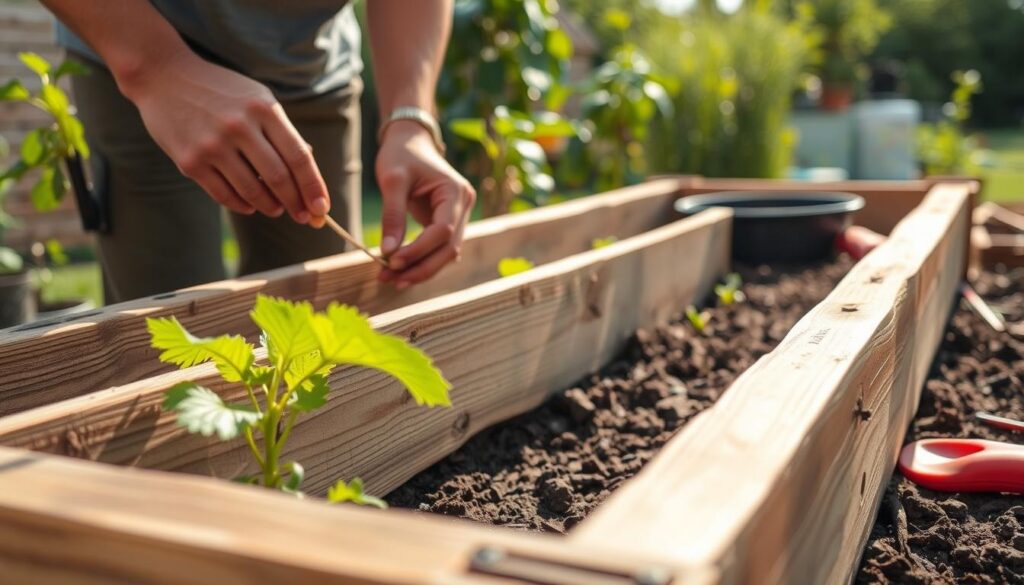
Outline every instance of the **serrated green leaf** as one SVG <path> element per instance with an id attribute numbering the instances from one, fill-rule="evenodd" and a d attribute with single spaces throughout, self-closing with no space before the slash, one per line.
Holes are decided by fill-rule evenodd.
<path id="1" fill-rule="evenodd" d="M 258 485 L 260 479 L 260 475 L 243 475 L 234 478 L 230 481 L 237 483 L 248 485 Z"/>
<path id="2" fill-rule="evenodd" d="M 532 162 L 537 165 L 547 165 L 547 159 L 543 149 L 538 143 L 532 140 L 518 139 L 511 139 L 511 146 L 521 158 Z"/>
<path id="3" fill-rule="evenodd" d="M 147 318 L 147 327 L 150 333 L 152 346 L 163 351 L 160 356 L 161 361 L 185 368 L 209 361 L 214 363 L 225 380 L 231 382 L 240 382 L 252 375 L 249 371 L 254 359 L 252 346 L 240 336 L 231 336 L 227 335 L 214 338 L 198 338 L 189 333 L 174 316 L 169 318 Z"/>
<path id="4" fill-rule="evenodd" d="M 16 79 L 12 79 L 2 86 L 0 86 L 0 101 L 20 101 L 28 99 L 31 94 L 20 81 Z"/>
<path id="5" fill-rule="evenodd" d="M 302 412 L 308 412 L 321 408 L 326 402 L 330 389 L 326 377 L 322 375 L 312 375 L 292 394 L 288 404 L 295 410 Z"/>
<path id="6" fill-rule="evenodd" d="M 499 261 L 498 268 L 499 276 L 504 277 L 510 276 L 530 270 L 534 267 L 534 263 L 525 258 L 519 257 L 511 257 L 509 258 L 503 258 Z"/>
<path id="7" fill-rule="evenodd" d="M 560 60 L 566 60 L 571 59 L 573 52 L 573 44 L 569 35 L 560 29 L 553 29 L 548 32 L 546 40 L 546 45 L 548 53 L 554 58 Z"/>
<path id="8" fill-rule="evenodd" d="M 284 374 L 285 383 L 287 388 L 292 389 L 301 381 L 313 375 L 317 374 L 325 376 L 333 369 L 334 365 L 323 359 L 319 351 L 314 351 L 304 355 L 299 356 L 292 360 Z"/>
<path id="9" fill-rule="evenodd" d="M 288 473 L 288 477 L 282 487 L 282 490 L 291 493 L 295 493 L 299 490 L 304 479 L 304 468 L 297 461 L 291 461 L 284 466 L 284 471 Z"/>
<path id="10" fill-rule="evenodd" d="M 48 107 L 51 113 L 55 116 L 67 115 L 69 109 L 70 103 L 66 94 L 60 87 L 50 84 L 44 84 L 40 91 L 40 96 L 43 101 Z"/>
<path id="11" fill-rule="evenodd" d="M 49 148 L 49 142 L 45 135 L 47 129 L 37 128 L 27 133 L 21 145 L 20 150 L 21 159 L 29 166 L 34 166 L 40 163 L 47 155 Z"/>
<path id="12" fill-rule="evenodd" d="M 522 198 L 517 197 L 517 198 L 512 200 L 509 205 L 509 214 L 524 212 L 534 208 L 534 206 L 528 201 Z"/>
<path id="13" fill-rule="evenodd" d="M 603 15 L 603 20 L 606 25 L 611 28 L 618 31 L 624 31 L 628 30 L 631 24 L 631 17 L 629 13 L 620 9 L 611 8 L 606 10 Z"/>
<path id="14" fill-rule="evenodd" d="M 177 423 L 192 432 L 208 437 L 216 434 L 220 440 L 229 440 L 238 437 L 245 429 L 254 425 L 261 419 L 261 415 L 250 406 L 225 403 L 221 397 L 211 390 L 191 382 L 184 382 L 174 386 L 168 391 L 163 405 L 165 409 L 174 410 L 178 413 Z"/>
<path id="15" fill-rule="evenodd" d="M 91 69 L 79 61 L 70 58 L 64 60 L 57 68 L 53 75 L 55 81 L 66 75 L 87 75 L 91 73 Z"/>
<path id="16" fill-rule="evenodd" d="M 449 123 L 449 128 L 455 135 L 481 144 L 489 158 L 494 159 L 499 155 L 498 145 L 494 141 L 487 133 L 486 125 L 486 121 L 482 119 L 477 119 L 463 118 L 454 120 Z"/>
<path id="17" fill-rule="evenodd" d="M 382 509 L 387 509 L 387 504 L 382 499 L 365 494 L 362 480 L 359 478 L 353 478 L 348 484 L 344 480 L 340 480 L 328 490 L 327 498 L 330 503 L 338 503 L 349 502 L 361 505 L 366 505 L 376 507 Z"/>
<path id="18" fill-rule="evenodd" d="M 6 247 L 0 246 L 0 274 L 8 274 L 20 272 L 23 268 L 24 262 L 21 256 L 13 249 Z"/>
<path id="19" fill-rule="evenodd" d="M 67 187 L 63 174 L 55 164 L 44 168 L 37 181 L 30 192 L 30 198 L 35 208 L 40 211 L 50 211 L 58 207 Z"/>
<path id="20" fill-rule="evenodd" d="M 52 264 L 58 266 L 62 266 L 67 265 L 70 261 L 61 243 L 55 239 L 48 239 L 45 243 L 45 248 Z"/>
<path id="21" fill-rule="evenodd" d="M 281 363 L 288 364 L 297 357 L 307 355 L 317 349 L 317 341 L 310 326 L 313 315 L 312 306 L 307 302 L 294 303 L 286 300 L 258 294 L 254 308 L 250 315 L 254 322 L 259 326 L 266 336 L 266 341 L 271 363 L 276 364 Z"/>
<path id="22" fill-rule="evenodd" d="M 324 314 L 314 315 L 312 325 L 321 353 L 330 363 L 359 365 L 380 370 L 396 378 L 403 383 L 418 404 L 435 405 L 450 405 L 448 390 L 450 386 L 424 353 L 401 338 L 374 331 L 367 319 L 354 308 L 332 302 Z"/>
<path id="23" fill-rule="evenodd" d="M 253 387 L 265 386 L 271 384 L 274 372 L 274 368 L 266 366 L 258 366 L 254 365 L 250 367 L 248 379 L 247 383 Z"/>
<path id="24" fill-rule="evenodd" d="M 84 127 L 79 119 L 69 113 L 64 113 L 56 116 L 57 122 L 66 145 L 70 147 L 84 159 L 88 159 L 90 155 L 90 150 L 85 137 Z"/>
<path id="25" fill-rule="evenodd" d="M 33 52 L 19 52 L 18 57 L 25 66 L 45 80 L 46 80 L 50 71 L 51 67 L 48 61 L 41 56 Z"/>
<path id="26" fill-rule="evenodd" d="M 0 174 L 0 181 L 6 181 L 10 180 L 12 185 L 14 181 L 19 180 L 30 168 L 24 161 L 19 159 L 13 164 Z"/>

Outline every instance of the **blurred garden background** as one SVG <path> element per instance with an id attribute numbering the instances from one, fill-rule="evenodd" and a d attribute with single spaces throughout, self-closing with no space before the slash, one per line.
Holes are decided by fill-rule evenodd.
<path id="1" fill-rule="evenodd" d="M 911 179 L 928 175 L 971 175 L 984 179 L 984 197 L 996 201 L 1024 200 L 1024 81 L 1017 62 L 1024 54 L 1024 0 L 538 0 L 455 0 L 454 31 L 437 97 L 452 162 L 476 185 L 480 195 L 475 217 L 515 212 L 634 183 L 662 174 L 803 179 Z M 100 273 L 70 201 L 42 213 L 32 202 L 31 185 L 10 183 L 4 207 L 14 220 L 0 226 L 3 242 L 42 268 L 38 278 L 45 298 L 83 297 L 101 303 Z M 52 18 L 33 0 L 0 0 L 0 83 L 18 77 L 30 88 L 39 84 L 16 56 L 32 50 L 57 63 L 61 56 L 53 41 Z M 0 133 L 10 147 L 2 162 L 15 160 L 27 133 L 41 122 L 38 114 L 18 103 L 0 101 Z M 372 170 L 378 120 L 368 57 L 364 106 L 364 168 Z M 363 216 L 368 244 L 379 240 L 380 199 L 372 173 L 365 174 Z M 226 232 L 224 251 L 228 265 L 237 260 L 237 247 Z M 51 240 L 61 241 L 66 254 L 49 253 Z"/>

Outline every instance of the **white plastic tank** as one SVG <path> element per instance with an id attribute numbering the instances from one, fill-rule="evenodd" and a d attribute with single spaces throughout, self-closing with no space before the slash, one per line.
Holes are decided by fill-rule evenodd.
<path id="1" fill-rule="evenodd" d="M 917 101 L 904 99 L 859 101 L 852 108 L 855 150 L 853 176 L 858 179 L 897 180 L 913 179 L 918 177 L 915 142 L 916 130 L 921 118 L 921 107 Z"/>

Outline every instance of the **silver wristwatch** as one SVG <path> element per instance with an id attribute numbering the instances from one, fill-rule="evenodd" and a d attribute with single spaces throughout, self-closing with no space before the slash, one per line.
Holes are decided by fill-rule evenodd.
<path id="1" fill-rule="evenodd" d="M 437 148 L 441 154 L 445 154 L 446 148 L 439 124 L 436 118 L 424 109 L 416 107 L 403 106 L 394 109 L 381 125 L 378 132 L 378 142 L 382 142 L 384 133 L 388 126 L 394 122 L 401 120 L 408 120 L 416 122 L 428 130 Z"/>

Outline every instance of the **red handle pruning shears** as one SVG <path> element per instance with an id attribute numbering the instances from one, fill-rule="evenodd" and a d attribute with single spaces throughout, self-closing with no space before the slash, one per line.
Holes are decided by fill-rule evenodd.
<path id="1" fill-rule="evenodd" d="M 940 438 L 919 440 L 906 445 L 901 452 L 898 463 L 901 473 L 910 480 L 929 489 L 954 492 L 993 492 L 1024 493 L 1024 445 L 977 439 Z M 984 413 L 977 413 L 976 417 L 986 424 L 1007 430 L 1024 432 L 1024 422 Z"/>

